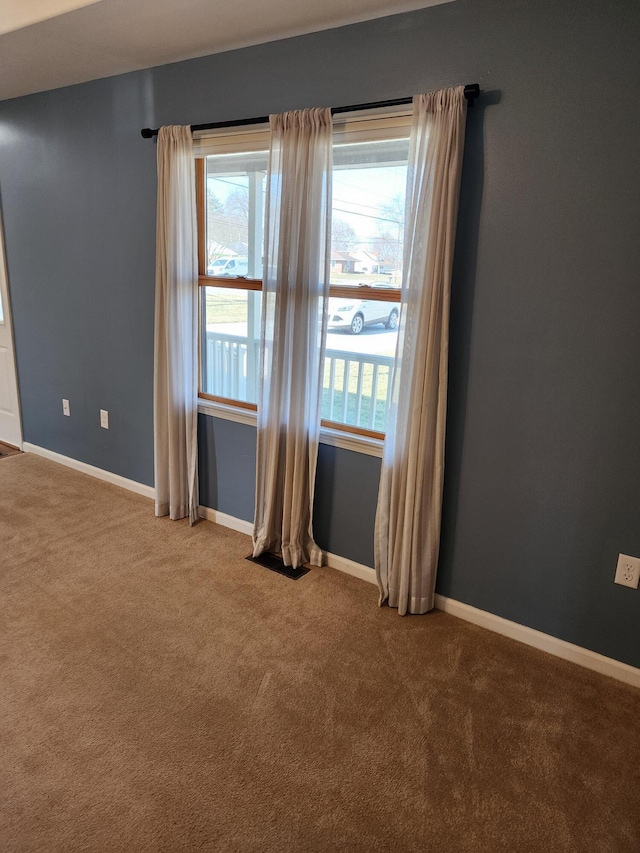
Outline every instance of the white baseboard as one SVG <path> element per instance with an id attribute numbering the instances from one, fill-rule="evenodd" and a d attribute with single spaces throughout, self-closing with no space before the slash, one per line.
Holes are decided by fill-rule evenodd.
<path id="1" fill-rule="evenodd" d="M 604 656 L 590 650 L 509 620 L 458 601 L 436 594 L 435 604 L 438 609 L 482 627 L 602 674 L 634 686 L 640 689 L 640 669 Z"/>
<path id="2" fill-rule="evenodd" d="M 377 585 L 375 570 L 363 564 L 360 564 L 349 559 L 329 552 L 325 552 L 325 563 L 327 567 L 332 568 L 355 577 L 359 579 Z"/>
<path id="3" fill-rule="evenodd" d="M 155 499 L 155 488 L 145 485 L 105 470 L 30 443 L 23 442 L 23 452 L 40 456 L 91 476 L 118 486 L 151 499 Z"/>
<path id="4" fill-rule="evenodd" d="M 640 688 L 640 669 L 628 665 L 552 636 L 508 620 L 488 612 L 440 595 L 436 595 L 436 608 L 464 620 L 597 672 Z M 326 551 L 324 560 L 327 566 L 373 584 L 377 584 L 375 572 L 372 568 Z M 251 522 L 239 519 L 206 507 L 200 506 L 201 517 L 251 536 L 253 527 Z"/>
<path id="5" fill-rule="evenodd" d="M 528 627 L 447 597 L 436 595 L 435 603 L 437 608 L 454 616 L 607 676 L 611 677 L 640 689 L 640 669 Z M 151 487 L 24 441 L 22 451 L 38 455 L 149 498 L 154 499 L 156 491 Z M 325 561 L 328 566 L 367 582 L 376 584 L 376 576 L 372 568 L 332 553 L 325 553 Z M 199 506 L 200 517 L 250 536 L 253 531 L 253 523 L 204 506 Z"/>
<path id="6" fill-rule="evenodd" d="M 592 651 L 463 603 L 437 594 L 435 600 L 436 608 L 469 622 L 564 659 L 631 685 L 640 688 L 640 669 L 604 656 Z M 340 556 L 326 552 L 325 561 L 327 566 L 373 584 L 377 584 L 375 572 L 372 568 Z M 250 535 L 253 527 L 252 523 L 200 506 L 201 517 Z"/>
<path id="7" fill-rule="evenodd" d="M 221 512 L 206 506 L 199 505 L 199 517 L 245 534 L 251 536 L 253 532 L 253 523 Z"/>

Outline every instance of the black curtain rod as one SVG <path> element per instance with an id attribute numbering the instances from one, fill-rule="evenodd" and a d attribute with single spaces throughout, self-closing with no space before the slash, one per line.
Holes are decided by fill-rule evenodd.
<path id="1" fill-rule="evenodd" d="M 331 113 L 336 114 L 359 111 L 368 109 L 407 105 L 412 103 L 412 97 L 401 98 L 332 108 Z M 195 125 L 191 125 L 192 132 L 206 130 L 218 129 L 268 123 L 269 116 L 257 117 L 237 120 Z M 465 86 L 464 91 L 465 98 L 469 101 L 471 107 L 473 102 L 480 94 L 479 84 L 470 84 Z M 142 137 L 146 139 L 152 138 L 158 134 L 159 129 L 143 128 L 141 132 Z"/>

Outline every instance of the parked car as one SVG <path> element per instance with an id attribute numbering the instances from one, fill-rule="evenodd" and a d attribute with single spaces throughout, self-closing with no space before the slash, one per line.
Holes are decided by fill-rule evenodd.
<path id="1" fill-rule="evenodd" d="M 328 329 L 332 331 L 345 330 L 352 334 L 357 335 L 361 333 L 365 327 L 382 324 L 389 330 L 396 330 L 398 325 L 399 307 L 397 303 L 359 298 L 355 292 L 353 298 L 331 297 L 329 301 L 329 310 Z"/>
<path id="2" fill-rule="evenodd" d="M 223 257 L 218 259 L 208 266 L 208 274 L 211 275 L 224 277 L 229 276 L 246 276 L 248 273 L 248 258 L 242 257 L 227 258 Z"/>

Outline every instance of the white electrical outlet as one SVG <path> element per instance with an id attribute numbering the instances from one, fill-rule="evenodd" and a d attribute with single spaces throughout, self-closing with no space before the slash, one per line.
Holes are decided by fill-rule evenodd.
<path id="1" fill-rule="evenodd" d="M 640 558 L 633 557 L 628 555 L 619 554 L 614 583 L 629 587 L 634 589 L 638 589 L 640 578 Z"/>
<path id="2" fill-rule="evenodd" d="M 109 429 L 109 415 L 107 410 L 102 410 L 101 408 L 100 413 L 100 426 L 105 429 Z"/>
<path id="3" fill-rule="evenodd" d="M 70 416 L 70 404 L 68 399 L 62 399 L 62 403 L 63 415 L 66 416 Z"/>

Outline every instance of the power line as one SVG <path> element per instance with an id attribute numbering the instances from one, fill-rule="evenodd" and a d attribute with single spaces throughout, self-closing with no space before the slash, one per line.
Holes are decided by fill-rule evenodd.
<path id="1" fill-rule="evenodd" d="M 378 216 L 374 216 L 370 214 L 366 214 L 355 211 L 344 210 L 344 209 L 334 207 L 333 210 L 339 212 L 345 213 L 354 216 L 358 216 L 375 220 L 375 221 L 388 222 L 392 223 L 400 228 L 404 226 L 396 220 Z"/>
<path id="2" fill-rule="evenodd" d="M 332 200 L 333 200 L 334 204 L 337 203 L 347 204 L 372 210 L 385 212 L 384 209 L 385 205 L 370 205 L 363 203 L 356 202 L 349 199 L 344 199 L 338 198 L 334 196 Z"/>

